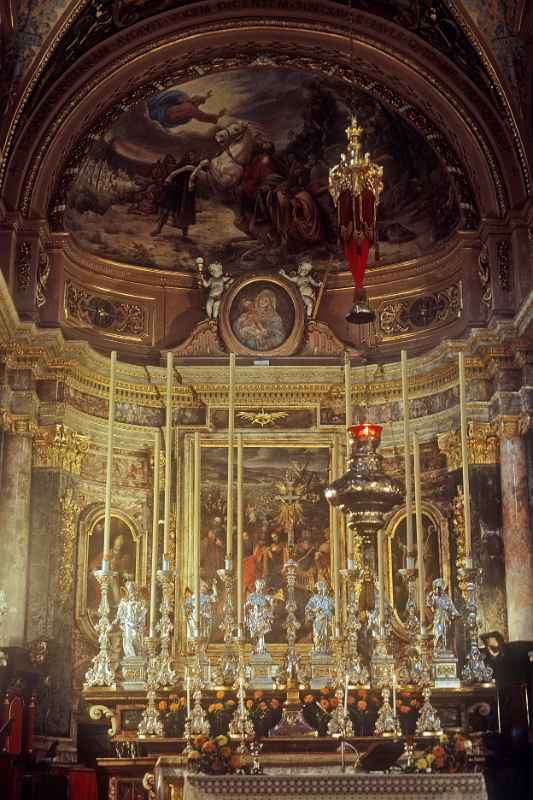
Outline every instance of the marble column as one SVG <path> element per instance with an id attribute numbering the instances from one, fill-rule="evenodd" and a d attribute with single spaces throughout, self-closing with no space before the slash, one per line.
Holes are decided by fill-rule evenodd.
<path id="1" fill-rule="evenodd" d="M 6 593 L 9 610 L 5 620 L 4 631 L 4 638 L 8 646 L 19 646 L 24 643 L 25 637 L 30 527 L 30 503 L 32 456 L 32 436 L 29 429 L 31 422 L 16 420 L 16 432 L 6 432 L 4 436 L 2 482 L 0 504 L 0 535 L 2 543 L 2 557 L 0 561 L 0 586 Z"/>
<path id="2" fill-rule="evenodd" d="M 525 432 L 523 420 L 518 417 L 501 417 L 500 422 L 500 459 L 502 502 L 502 521 L 505 555 L 506 586 L 509 636 L 509 640 L 533 640 L 533 546 L 529 508 L 526 441 L 523 435 Z"/>

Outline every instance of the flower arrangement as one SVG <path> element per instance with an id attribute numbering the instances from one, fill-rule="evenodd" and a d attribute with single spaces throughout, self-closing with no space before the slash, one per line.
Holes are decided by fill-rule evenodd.
<path id="1" fill-rule="evenodd" d="M 414 763 L 413 768 L 415 772 L 443 772 L 448 773 L 463 772 L 468 770 L 469 760 L 469 755 L 472 748 L 472 742 L 459 734 L 454 734 L 451 738 L 446 735 L 441 736 L 439 743 L 425 751 L 417 754 Z"/>
<path id="2" fill-rule="evenodd" d="M 185 697 L 180 697 L 174 693 L 170 693 L 167 700 L 160 700 L 158 704 L 158 709 L 160 713 L 160 717 L 163 723 L 165 736 L 172 737 L 182 737 L 184 733 L 184 729 L 187 713 L 186 701 Z"/>
<path id="3" fill-rule="evenodd" d="M 215 775 L 226 774 L 235 772 L 241 768 L 241 756 L 235 752 L 228 737 L 224 735 L 219 735 L 213 738 L 209 738 L 200 735 L 193 737 L 187 755 L 188 768 L 196 772 L 201 772 Z"/>
<path id="4" fill-rule="evenodd" d="M 282 704 L 280 700 L 274 697 L 269 699 L 263 691 L 257 690 L 254 694 L 253 698 L 247 699 L 245 703 L 247 709 L 253 722 L 256 736 L 261 737 L 268 736 L 270 730 L 280 722 L 282 714 Z"/>

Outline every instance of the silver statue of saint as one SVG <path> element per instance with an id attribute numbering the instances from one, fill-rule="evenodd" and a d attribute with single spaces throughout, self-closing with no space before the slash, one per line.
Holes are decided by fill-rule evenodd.
<path id="1" fill-rule="evenodd" d="M 432 628 L 434 652 L 448 652 L 448 632 L 452 621 L 460 616 L 453 602 L 449 596 L 447 582 L 442 578 L 438 578 L 433 581 L 432 590 L 426 597 L 426 606 L 433 611 L 433 624 Z"/>
<path id="2" fill-rule="evenodd" d="M 265 581 L 260 579 L 255 581 L 255 591 L 251 592 L 246 599 L 244 612 L 245 616 L 245 624 L 255 645 L 253 651 L 253 655 L 260 655 L 266 653 L 265 640 L 265 636 L 272 630 L 273 618 L 274 617 L 273 610 L 274 600 L 273 596 L 265 593 Z"/>
<path id="3" fill-rule="evenodd" d="M 328 593 L 328 588 L 326 583 L 323 579 L 319 579 L 315 585 L 315 592 L 310 598 L 305 607 L 305 618 L 307 622 L 312 622 L 313 628 L 313 647 L 312 652 L 316 654 L 327 654 L 329 651 L 329 643 L 331 632 L 331 624 L 333 615 L 334 603 L 333 599 Z"/>
<path id="4" fill-rule="evenodd" d="M 380 588 L 378 575 L 374 576 L 374 603 L 373 608 L 367 611 L 367 626 L 371 633 L 372 637 L 375 641 L 382 639 L 387 641 L 390 637 L 392 628 L 392 611 L 390 603 L 387 597 L 384 598 L 384 611 L 383 630 L 381 630 L 380 619 Z"/>
<path id="5" fill-rule="evenodd" d="M 189 593 L 186 597 L 184 602 L 187 624 L 187 636 L 189 640 L 197 639 L 199 634 L 202 640 L 207 644 L 210 640 L 213 623 L 215 615 L 215 606 L 218 596 L 216 584 L 216 580 L 214 580 L 211 588 L 211 592 L 208 592 L 208 586 L 205 580 L 201 579 L 200 584 L 200 631 L 197 630 L 195 614 L 196 598 L 194 593 Z"/>
<path id="6" fill-rule="evenodd" d="M 122 634 L 122 646 L 124 657 L 134 657 L 143 655 L 144 632 L 147 613 L 145 601 L 139 595 L 135 582 L 127 579 L 123 591 L 123 595 L 118 605 L 115 619 L 113 624 L 120 626 Z"/>

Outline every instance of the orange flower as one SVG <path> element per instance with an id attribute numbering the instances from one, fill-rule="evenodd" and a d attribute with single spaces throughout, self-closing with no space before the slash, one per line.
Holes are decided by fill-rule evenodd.
<path id="1" fill-rule="evenodd" d="M 278 709 L 280 706 L 280 701 L 276 698 L 272 698 L 271 702 L 270 703 L 272 709 Z"/>
<path id="2" fill-rule="evenodd" d="M 160 711 L 165 711 L 167 708 L 167 702 L 164 700 L 162 700 L 158 702 L 158 707 Z"/>
<path id="3" fill-rule="evenodd" d="M 308 704 L 313 702 L 314 700 L 314 696 L 311 694 L 306 694 L 303 699 L 304 704 Z"/>
<path id="4" fill-rule="evenodd" d="M 325 687 L 321 689 L 320 690 L 321 695 L 325 696 L 325 697 L 329 696 L 329 688 Z"/>
<path id="5" fill-rule="evenodd" d="M 368 706 L 367 702 L 364 700 L 359 700 L 356 705 L 357 711 L 362 712 L 366 711 Z"/>
<path id="6" fill-rule="evenodd" d="M 241 762 L 240 755 L 235 753 L 231 756 L 230 760 L 230 764 L 231 768 L 236 769 L 240 768 Z"/>
<path id="7" fill-rule="evenodd" d="M 365 689 L 361 689 L 357 691 L 357 696 L 362 699 L 365 699 L 367 695 L 367 691 Z"/>
<path id="8" fill-rule="evenodd" d="M 178 696 L 177 693 L 170 693 L 168 697 L 169 700 L 177 700 Z"/>
<path id="9" fill-rule="evenodd" d="M 205 753 L 211 753 L 215 751 L 216 748 L 215 743 L 209 740 L 204 743 L 202 747 L 202 751 Z"/>
<path id="10" fill-rule="evenodd" d="M 329 701 L 326 697 L 322 697 L 320 701 L 320 706 L 327 711 L 328 709 L 329 711 Z"/>
<path id="11" fill-rule="evenodd" d="M 405 698 L 403 699 L 408 699 L 411 697 L 411 693 L 407 691 L 404 691 L 400 693 L 400 697 Z"/>
<path id="12" fill-rule="evenodd" d="M 419 703 L 418 700 L 414 699 L 410 701 L 410 706 L 414 708 L 418 708 L 419 707 Z"/>
<path id="13" fill-rule="evenodd" d="M 260 699 L 264 696 L 264 692 L 260 690 L 254 692 L 254 699 Z"/>
<path id="14" fill-rule="evenodd" d="M 171 702 L 169 706 L 169 710 L 172 712 L 174 712 L 178 711 L 179 706 L 177 702 Z"/>
<path id="15" fill-rule="evenodd" d="M 347 700 L 348 705 L 352 705 L 355 703 L 355 699 L 353 695 L 351 694 L 349 694 Z"/>
<path id="16" fill-rule="evenodd" d="M 444 758 L 435 758 L 434 765 L 436 769 L 443 769 L 445 763 Z"/>
<path id="17" fill-rule="evenodd" d="M 406 714 L 410 712 L 411 708 L 400 703 L 399 710 L 401 714 Z"/>
<path id="18" fill-rule="evenodd" d="M 337 697 L 333 697 L 335 698 L 332 698 L 330 703 L 331 707 L 332 708 L 336 708 L 339 704 L 339 700 Z"/>
<path id="19" fill-rule="evenodd" d="M 225 696 L 225 691 L 223 690 L 218 690 L 216 693 L 216 699 L 223 700 Z"/>
<path id="20" fill-rule="evenodd" d="M 245 701 L 246 708 L 249 710 L 251 710 L 254 706 L 254 701 L 250 699 L 249 699 Z"/>
<path id="21" fill-rule="evenodd" d="M 228 758 L 230 757 L 232 752 L 231 747 L 227 746 L 225 746 L 220 749 L 220 753 L 223 757 Z"/>
<path id="22" fill-rule="evenodd" d="M 435 757 L 436 760 L 444 758 L 445 754 L 445 752 L 444 748 L 440 745 L 435 745 L 432 749 L 432 753 Z"/>
<path id="23" fill-rule="evenodd" d="M 207 741 L 204 735 L 198 735 L 193 738 L 193 745 L 195 749 L 200 750 L 205 742 Z"/>

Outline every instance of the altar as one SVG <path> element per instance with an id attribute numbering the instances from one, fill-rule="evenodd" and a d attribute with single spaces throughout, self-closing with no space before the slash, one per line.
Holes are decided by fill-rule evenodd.
<path id="1" fill-rule="evenodd" d="M 359 796 L 376 800 L 410 800 L 414 797 L 424 800 L 486 800 L 487 796 L 484 778 L 481 774 L 418 775 L 398 774 L 349 774 L 325 769 L 306 772 L 288 769 L 279 774 L 215 776 L 188 774 L 184 777 L 182 795 L 175 783 L 173 790 L 163 777 L 157 782 L 157 800 L 214 800 L 251 800 L 258 797 L 268 797 L 272 800 L 304 800 L 314 797 L 324 800 L 351 800 Z"/>

